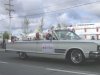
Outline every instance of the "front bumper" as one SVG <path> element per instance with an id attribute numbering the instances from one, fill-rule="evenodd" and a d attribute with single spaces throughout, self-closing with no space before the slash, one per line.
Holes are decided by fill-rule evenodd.
<path id="1" fill-rule="evenodd" d="M 94 58 L 100 58 L 100 52 L 96 51 L 91 51 L 89 54 L 90 59 L 91 58 L 92 58 L 96 59 Z"/>

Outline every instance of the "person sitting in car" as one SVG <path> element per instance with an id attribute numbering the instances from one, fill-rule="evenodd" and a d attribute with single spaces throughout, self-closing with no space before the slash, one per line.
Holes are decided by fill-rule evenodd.
<path id="1" fill-rule="evenodd" d="M 51 40 L 52 39 L 52 35 L 49 33 L 47 33 L 46 36 L 46 40 Z"/>
<path id="2" fill-rule="evenodd" d="M 35 40 L 40 40 L 40 35 L 38 31 L 36 34 Z"/>

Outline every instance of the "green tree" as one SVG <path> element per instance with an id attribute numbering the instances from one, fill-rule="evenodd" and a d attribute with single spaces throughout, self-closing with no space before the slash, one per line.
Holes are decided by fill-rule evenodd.
<path id="1" fill-rule="evenodd" d="M 9 37 L 9 34 L 6 30 L 3 34 L 3 39 L 7 39 L 8 41 Z"/>

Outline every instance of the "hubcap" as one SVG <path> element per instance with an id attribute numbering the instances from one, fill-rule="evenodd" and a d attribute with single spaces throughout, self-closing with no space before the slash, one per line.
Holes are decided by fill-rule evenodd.
<path id="1" fill-rule="evenodd" d="M 73 51 L 72 51 L 71 55 L 71 59 L 73 63 L 77 63 L 76 64 L 81 62 L 82 60 L 82 55 L 81 51 L 75 50 Z"/>

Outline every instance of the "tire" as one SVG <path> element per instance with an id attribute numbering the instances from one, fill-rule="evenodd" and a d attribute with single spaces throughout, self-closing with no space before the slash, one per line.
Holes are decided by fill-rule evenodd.
<path id="1" fill-rule="evenodd" d="M 72 64 L 77 65 L 84 63 L 85 59 L 85 58 L 82 51 L 77 49 L 73 49 L 75 50 L 70 51 L 68 55 L 68 59 L 67 57 L 68 62 Z"/>
<path id="2" fill-rule="evenodd" d="M 28 57 L 26 53 L 24 52 L 19 52 L 19 58 L 22 59 L 26 59 Z"/>

